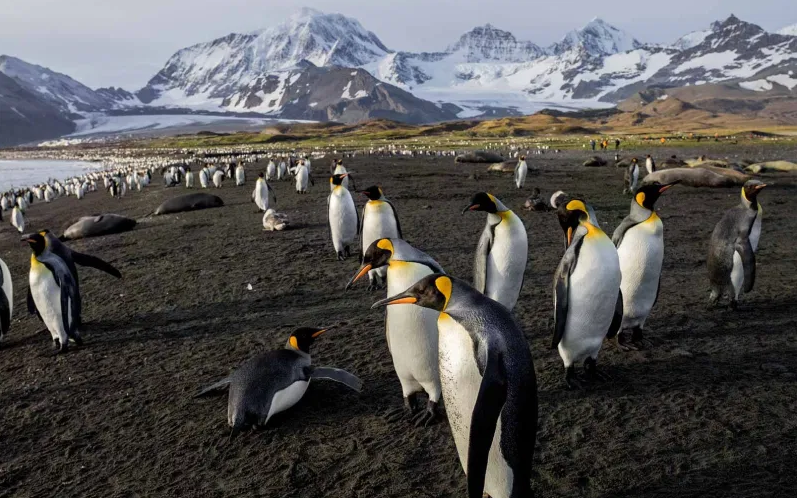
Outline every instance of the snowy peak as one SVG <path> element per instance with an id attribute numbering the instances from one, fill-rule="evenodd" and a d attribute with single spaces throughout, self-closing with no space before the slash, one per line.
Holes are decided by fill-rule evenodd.
<path id="1" fill-rule="evenodd" d="M 554 54 L 558 55 L 571 50 L 581 50 L 592 56 L 607 56 L 632 50 L 642 47 L 642 44 L 627 33 L 607 23 L 599 18 L 595 18 L 581 29 L 569 32 L 560 42 L 553 45 L 549 50 Z"/>
<path id="2" fill-rule="evenodd" d="M 777 34 L 779 34 L 787 36 L 797 36 L 797 24 L 793 24 L 793 25 L 788 26 L 781 29 L 777 31 Z"/>
<path id="3" fill-rule="evenodd" d="M 461 53 L 465 62 L 481 62 L 490 61 L 513 62 L 526 62 L 536 58 L 543 54 L 543 50 L 532 42 L 524 41 L 518 41 L 511 32 L 499 29 L 489 24 L 477 27 L 462 35 L 458 41 L 447 49 L 447 53 Z"/>

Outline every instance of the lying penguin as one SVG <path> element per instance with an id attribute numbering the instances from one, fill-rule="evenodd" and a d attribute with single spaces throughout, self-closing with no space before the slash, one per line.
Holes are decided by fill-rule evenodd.
<path id="1" fill-rule="evenodd" d="M 264 353 L 248 360 L 229 376 L 199 392 L 195 397 L 200 397 L 229 388 L 228 407 L 228 424 L 232 429 L 232 436 L 247 426 L 265 427 L 272 416 L 288 409 L 298 403 L 305 393 L 312 379 L 327 379 L 341 383 L 360 393 L 363 381 L 346 371 L 334 368 L 312 366 L 309 348 L 318 337 L 333 327 L 323 329 L 306 327 L 300 327 L 293 332 L 284 348 Z"/>

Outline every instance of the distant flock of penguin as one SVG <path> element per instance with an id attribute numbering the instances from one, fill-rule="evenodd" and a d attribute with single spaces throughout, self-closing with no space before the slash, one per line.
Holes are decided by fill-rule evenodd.
<path id="1" fill-rule="evenodd" d="M 332 246 L 339 260 L 351 257 L 359 234 L 362 264 L 346 286 L 346 291 L 367 275 L 370 291 L 387 287 L 387 298 L 377 301 L 371 308 L 386 307 L 385 327 L 388 345 L 404 400 L 403 408 L 393 413 L 394 418 L 406 417 L 420 427 L 442 418 L 441 398 L 465 475 L 470 498 L 531 497 L 530 478 L 537 427 L 537 387 L 531 351 L 518 321 L 511 315 L 523 285 L 528 253 L 528 233 L 521 219 L 499 199 L 487 191 L 476 193 L 462 212 L 486 212 L 486 223 L 476 248 L 472 284 L 448 274 L 432 257 L 404 241 L 397 209 L 379 185 L 360 191 L 368 198 L 360 216 L 349 188 L 355 182 L 339 159 L 332 164 L 327 208 Z M 621 351 L 646 347 L 643 335 L 647 319 L 658 298 L 664 251 L 663 228 L 654 203 L 676 183 L 638 182 L 638 168 L 633 178 L 625 180 L 632 195 L 629 213 L 610 237 L 600 228 L 594 208 L 585 200 L 559 191 L 550 200 L 562 230 L 565 250 L 553 280 L 554 332 L 551 346 L 559 351 L 565 370 L 564 381 L 569 388 L 581 388 L 604 377 L 596 364 L 604 341 L 612 340 Z M 350 373 L 332 367 L 314 367 L 309 348 L 328 328 L 302 328 L 291 333 L 284 348 L 251 358 L 229 376 L 200 391 L 198 397 L 228 389 L 228 423 L 234 434 L 248 426 L 265 426 L 274 415 L 295 405 L 304 395 L 312 378 L 331 379 L 360 392 L 362 381 Z M 80 345 L 81 303 L 76 265 L 92 266 L 120 278 L 120 272 L 99 258 L 75 252 L 47 230 L 22 236 L 31 248 L 28 303 L 29 312 L 37 314 L 50 332 L 56 352 L 66 351 L 70 341 Z M 755 255 L 760 237 L 762 210 L 757 194 L 767 185 L 752 179 L 741 188 L 741 203 L 725 212 L 712 233 L 707 261 L 712 305 L 725 295 L 734 308 L 742 293 L 751 291 L 755 277 Z M 123 187 L 139 189 L 151 181 L 152 171 L 126 168 L 2 195 L 2 210 L 24 211 L 34 195 L 45 200 L 70 193 L 79 197 L 102 182 L 112 195 L 121 195 Z M 304 194 L 313 182 L 310 157 L 268 162 L 265 173 L 258 176 L 252 198 L 261 212 L 269 213 L 269 180 L 295 179 L 297 193 Z M 200 187 L 219 186 L 226 175 L 242 186 L 247 178 L 244 166 L 231 163 L 225 169 L 207 163 L 199 172 Z M 8 268 L 0 259 L 0 339 L 9 331 L 14 293 Z M 166 186 L 195 186 L 191 169 L 172 163 L 161 168 Z M 515 186 L 522 189 L 529 169 L 522 155 L 515 169 Z M 21 233 L 25 224 L 16 222 L 11 220 Z M 576 365 L 583 365 L 583 373 L 576 373 Z M 425 406 L 418 397 L 425 393 Z"/>

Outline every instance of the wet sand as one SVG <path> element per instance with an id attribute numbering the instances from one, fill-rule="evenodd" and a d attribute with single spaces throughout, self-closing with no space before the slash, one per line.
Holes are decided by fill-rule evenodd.
<path id="1" fill-rule="evenodd" d="M 249 167 L 247 186 L 211 190 L 225 200 L 226 207 L 144 219 L 133 232 L 71 242 L 73 248 L 107 259 L 125 275 L 121 281 L 91 269 L 81 269 L 85 345 L 57 358 L 47 357 L 51 341 L 25 307 L 29 252 L 7 220 L 0 225 L 0 255 L 10 267 L 15 285 L 15 312 L 11 330 L 0 349 L 0 496 L 105 496 L 432 497 L 465 496 L 465 478 L 446 422 L 424 429 L 386 421 L 384 413 L 401 405 L 401 392 L 384 339 L 383 311 L 370 311 L 368 306 L 385 292 L 367 293 L 364 282 L 345 294 L 342 288 L 359 266 L 355 258 L 338 263 L 327 232 L 328 160 L 314 161 L 316 184 L 308 195 L 295 195 L 292 182 L 275 183 L 279 211 L 289 214 L 292 230 L 265 233 L 250 197 L 257 169 Z M 475 191 L 488 190 L 518 212 L 529 230 L 530 251 L 525 284 L 515 312 L 530 342 L 539 383 L 540 421 L 532 484 L 538 496 L 606 497 L 627 496 L 792 496 L 797 478 L 797 293 L 794 289 L 797 176 L 771 175 L 760 199 L 765 211 L 754 292 L 743 297 L 739 311 L 707 310 L 708 286 L 705 264 L 709 235 L 724 211 L 739 202 L 739 189 L 673 188 L 656 205 L 665 227 L 665 257 L 660 298 L 647 324 L 656 345 L 642 352 L 621 353 L 606 345 L 598 362 L 614 380 L 583 392 L 565 390 L 559 353 L 549 349 L 552 319 L 551 279 L 562 253 L 562 233 L 553 214 L 521 210 L 534 185 L 547 197 L 558 188 L 584 197 L 594 205 L 603 228 L 609 235 L 627 213 L 630 198 L 622 196 L 622 169 L 580 167 L 588 151 L 529 158 L 542 172 L 529 177 L 524 191 L 514 190 L 511 174 L 487 174 L 484 165 L 455 164 L 451 158 L 357 158 L 346 161 L 361 189 L 379 182 L 397 208 L 406 240 L 434 257 L 451 274 L 470 280 L 472 257 L 485 220 L 484 213 L 459 215 Z M 195 400 L 191 395 L 260 351 L 282 347 L 294 326 L 342 324 L 317 342 L 312 351 L 315 364 L 348 369 L 366 383 L 359 395 L 337 384 L 317 381 L 295 408 L 273 420 L 273 427 L 228 440 L 225 397 Z M 103 192 L 31 206 L 27 230 L 50 228 L 60 233 L 73 218 L 108 211 L 140 219 L 167 198 L 185 193 L 185 189 L 163 189 L 157 177 L 153 186 L 116 201 Z M 795 158 L 794 148 L 727 149 L 727 155 L 760 159 Z M 703 150 L 657 149 L 657 156 L 695 156 Z"/>

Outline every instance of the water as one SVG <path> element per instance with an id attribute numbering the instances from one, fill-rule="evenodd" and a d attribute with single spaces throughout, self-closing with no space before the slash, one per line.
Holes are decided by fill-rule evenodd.
<path id="1" fill-rule="evenodd" d="M 50 178 L 61 180 L 89 171 L 100 169 L 100 163 L 66 160 L 0 160 L 0 193 L 14 187 L 23 187 L 46 182 Z"/>

